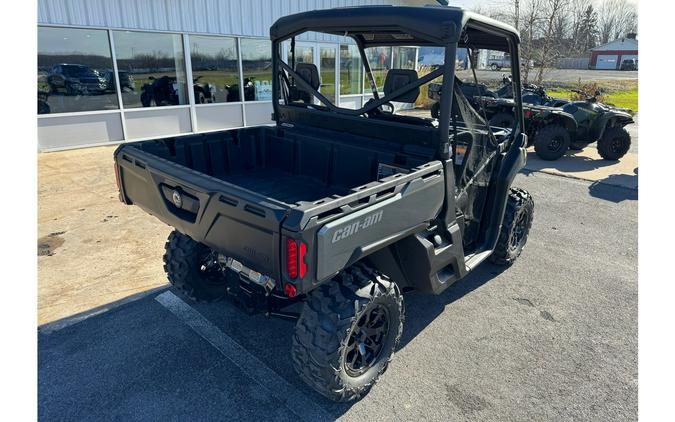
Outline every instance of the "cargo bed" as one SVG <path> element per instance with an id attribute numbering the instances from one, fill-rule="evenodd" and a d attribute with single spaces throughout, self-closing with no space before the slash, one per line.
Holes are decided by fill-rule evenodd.
<path id="1" fill-rule="evenodd" d="M 214 249 L 237 259 L 265 274 L 279 274 L 280 238 L 282 230 L 298 233 L 310 226 L 314 228 L 395 196 L 403 198 L 402 190 L 413 183 L 410 193 L 427 184 L 426 177 L 443 175 L 440 162 L 430 163 L 432 150 L 324 130 L 270 127 L 264 126 L 211 133 L 136 142 L 120 146 L 115 154 L 122 198 L 125 203 L 137 205 L 171 226 Z M 438 201 L 428 209 L 419 210 L 421 221 L 438 210 L 443 195 L 437 192 Z"/>

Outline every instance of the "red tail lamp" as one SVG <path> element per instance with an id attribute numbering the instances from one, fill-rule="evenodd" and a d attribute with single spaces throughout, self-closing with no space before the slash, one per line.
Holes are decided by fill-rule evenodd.
<path id="1" fill-rule="evenodd" d="M 298 274 L 298 249 L 296 241 L 292 239 L 287 239 L 286 251 L 287 259 L 287 274 L 289 278 L 293 279 L 297 278 Z"/>
<path id="2" fill-rule="evenodd" d="M 287 239 L 286 244 L 286 253 L 287 263 L 286 261 L 287 274 L 290 279 L 296 279 L 297 277 L 304 278 L 307 271 L 307 266 L 305 260 L 305 256 L 307 252 L 307 246 L 303 241 L 298 242 L 293 239 Z"/>
<path id="3" fill-rule="evenodd" d="M 299 275 L 301 279 L 305 276 L 307 270 L 307 266 L 305 262 L 305 256 L 307 251 L 307 247 L 305 243 L 304 242 L 300 242 L 299 257 Z"/>
<path id="4" fill-rule="evenodd" d="M 293 284 L 289 283 L 285 283 L 284 286 L 284 293 L 285 293 L 287 297 L 292 298 L 296 296 L 296 288 Z"/>

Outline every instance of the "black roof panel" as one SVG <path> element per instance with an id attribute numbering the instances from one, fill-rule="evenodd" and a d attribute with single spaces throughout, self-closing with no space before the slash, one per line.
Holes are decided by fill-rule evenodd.
<path id="1" fill-rule="evenodd" d="M 443 6 L 410 7 L 406 6 L 363 6 L 317 10 L 282 17 L 275 22 L 270 29 L 270 36 L 273 41 L 282 40 L 306 31 L 313 31 L 342 36 L 349 36 L 361 39 L 365 46 L 390 45 L 442 45 L 457 42 L 462 29 L 468 26 L 492 32 L 499 36 L 512 35 L 518 38 L 518 32 L 512 27 L 503 23 L 460 8 Z M 504 46 L 488 42 L 486 45 L 476 45 L 488 40 L 484 37 L 477 38 L 471 42 L 478 48 L 492 48 Z"/>

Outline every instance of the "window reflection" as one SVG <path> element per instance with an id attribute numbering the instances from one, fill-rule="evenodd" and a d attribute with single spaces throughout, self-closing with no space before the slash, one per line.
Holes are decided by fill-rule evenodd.
<path id="1" fill-rule="evenodd" d="M 416 48 L 412 47 L 393 47 L 393 68 L 400 69 L 410 69 L 415 70 L 416 61 Z"/>
<path id="2" fill-rule="evenodd" d="M 361 71 L 362 67 L 360 55 L 357 46 L 353 45 L 340 45 L 340 95 L 360 94 L 362 92 L 361 81 L 363 80 Z"/>
<path id="3" fill-rule="evenodd" d="M 270 101 L 272 98 L 271 42 L 269 40 L 255 39 L 240 39 L 243 74 L 244 80 L 244 97 L 245 101 Z"/>
<path id="4" fill-rule="evenodd" d="M 47 27 L 38 27 L 38 114 L 118 109 L 118 102 L 114 83 L 110 83 L 106 78 L 107 72 L 112 72 L 112 61 L 109 41 L 106 30 L 99 30 Z"/>
<path id="5" fill-rule="evenodd" d="M 114 31 L 114 35 L 116 57 L 121 78 L 120 84 L 123 88 L 121 92 L 124 106 L 129 108 L 179 105 L 188 104 L 182 37 L 180 34 L 150 33 L 127 31 Z M 122 75 L 128 76 L 123 83 Z"/>
<path id="6" fill-rule="evenodd" d="M 392 47 L 373 47 L 365 49 L 366 56 L 378 89 L 381 92 L 383 88 L 387 73 L 391 67 Z M 367 92 L 370 92 L 369 87 L 369 83 L 368 85 Z"/>
<path id="7" fill-rule="evenodd" d="M 236 42 L 234 38 L 210 36 L 198 36 L 190 35 L 190 50 L 192 70 L 195 104 L 233 102 L 241 101 L 239 82 L 239 73 Z"/>

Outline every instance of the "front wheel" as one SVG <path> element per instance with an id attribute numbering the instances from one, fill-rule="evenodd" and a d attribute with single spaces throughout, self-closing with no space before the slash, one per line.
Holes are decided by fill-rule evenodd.
<path id="1" fill-rule="evenodd" d="M 367 393 L 388 366 L 401 337 L 404 318 L 403 298 L 396 284 L 387 277 L 360 263 L 346 269 L 332 280 L 316 289 L 308 296 L 295 329 L 292 351 L 294 368 L 302 380 L 327 398 L 336 401 L 348 401 L 358 399 Z"/>
<path id="2" fill-rule="evenodd" d="M 499 70 L 499 66 L 498 65 L 493 63 L 490 67 L 492 71 L 495 71 Z"/>
<path id="3" fill-rule="evenodd" d="M 511 188 L 508 196 L 506 208 L 498 241 L 494 251 L 490 258 L 493 263 L 501 265 L 511 265 L 518 257 L 521 253 L 526 243 L 533 220 L 534 206 L 534 202 L 530 194 L 525 190 L 518 188 Z"/>
<path id="4" fill-rule="evenodd" d="M 541 159 L 549 161 L 557 160 L 563 156 L 568 149 L 570 144 L 570 133 L 563 127 L 556 124 L 551 124 L 539 130 L 535 136 L 534 143 L 534 148 L 536 153 Z"/>
<path id="5" fill-rule="evenodd" d="M 601 157 L 606 160 L 618 160 L 624 156 L 629 151 L 631 143 L 631 139 L 630 135 L 624 127 L 612 127 L 606 129 L 602 138 L 598 141 L 597 146 L 598 152 Z"/>

